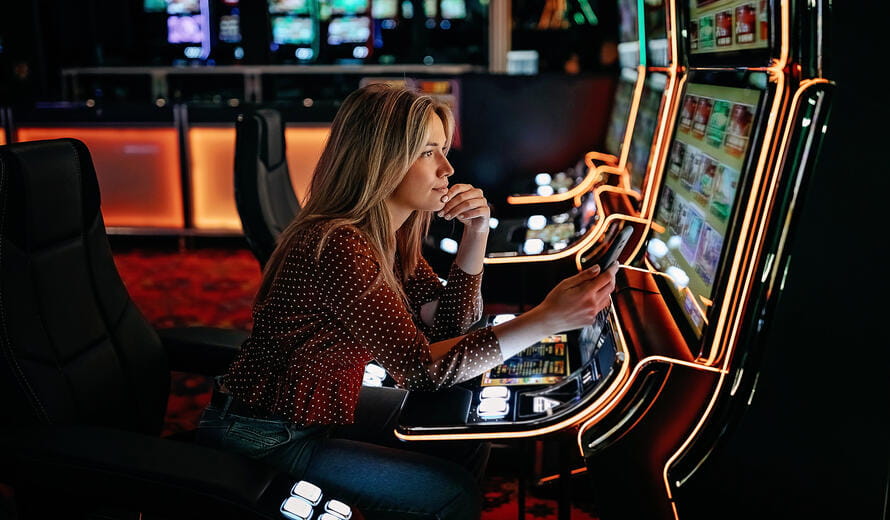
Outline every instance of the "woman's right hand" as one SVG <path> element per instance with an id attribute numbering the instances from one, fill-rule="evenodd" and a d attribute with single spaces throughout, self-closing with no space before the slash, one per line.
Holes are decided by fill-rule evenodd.
<path id="1" fill-rule="evenodd" d="M 565 279 L 555 286 L 548 294 L 540 305 L 541 310 L 547 314 L 547 321 L 554 325 L 557 330 L 571 330 L 583 327 L 592 323 L 600 311 L 608 306 L 610 302 L 610 295 L 615 287 L 615 277 L 619 265 L 615 263 L 601 273 L 599 266 L 594 266 Z"/>

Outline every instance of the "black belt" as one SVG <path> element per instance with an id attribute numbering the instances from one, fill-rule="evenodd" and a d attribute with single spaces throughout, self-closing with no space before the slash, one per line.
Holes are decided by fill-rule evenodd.
<path id="1" fill-rule="evenodd" d="M 280 420 L 280 417 L 265 412 L 240 400 L 236 397 L 215 387 L 212 392 L 210 402 L 213 407 L 223 410 L 227 413 L 232 413 L 237 415 L 261 419 Z"/>

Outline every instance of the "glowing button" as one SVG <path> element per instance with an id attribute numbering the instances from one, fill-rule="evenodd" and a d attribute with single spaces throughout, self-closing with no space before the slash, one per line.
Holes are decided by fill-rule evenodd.
<path id="1" fill-rule="evenodd" d="M 458 247 L 458 243 L 454 239 L 448 238 L 443 238 L 440 242 L 440 249 L 448 253 L 453 254 L 457 252 Z"/>
<path id="2" fill-rule="evenodd" d="M 526 254 L 540 254 L 544 249 L 545 244 L 543 240 L 536 238 L 526 240 L 523 246 L 523 252 Z"/>
<path id="3" fill-rule="evenodd" d="M 689 276 L 683 270 L 678 267 L 674 266 L 667 267 L 666 273 L 674 282 L 677 288 L 681 289 L 687 287 L 690 280 Z"/>
<path id="4" fill-rule="evenodd" d="M 527 218 L 527 227 L 532 230 L 541 230 L 546 226 L 547 222 L 547 218 L 543 215 L 533 215 Z"/>

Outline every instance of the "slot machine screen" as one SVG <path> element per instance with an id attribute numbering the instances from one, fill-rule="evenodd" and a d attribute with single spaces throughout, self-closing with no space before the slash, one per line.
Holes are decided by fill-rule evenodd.
<path id="1" fill-rule="evenodd" d="M 641 96 L 640 104 L 637 115 L 628 158 L 628 166 L 631 176 L 631 188 L 639 193 L 642 191 L 649 160 L 653 139 L 657 125 L 657 121 L 666 84 L 667 76 L 660 73 L 650 73 L 646 78 Z"/>
<path id="2" fill-rule="evenodd" d="M 706 323 L 708 309 L 713 297 L 712 293 L 724 253 L 725 240 L 745 167 L 745 162 L 760 106 L 763 89 L 732 87 L 689 82 L 684 95 L 656 212 L 654 229 L 664 229 L 650 237 L 645 258 L 671 280 L 670 291 L 699 339 Z"/>
<path id="3" fill-rule="evenodd" d="M 567 377 L 569 368 L 568 338 L 566 334 L 557 334 L 545 338 L 534 345 L 489 370 L 482 375 L 481 386 L 509 386 L 532 385 L 547 385 L 556 383 Z"/>
<path id="4" fill-rule="evenodd" d="M 616 88 L 613 104 L 604 144 L 606 152 L 615 155 L 620 155 L 629 116 L 630 108 L 637 79 L 638 73 L 635 69 L 630 69 L 624 68 L 621 72 Z"/>
<path id="5" fill-rule="evenodd" d="M 772 9 L 770 0 L 688 0 L 684 14 L 687 18 L 685 26 L 687 28 L 685 41 L 691 65 L 704 65 L 713 63 L 749 65 L 762 60 L 758 56 L 767 59 L 771 40 Z"/>
<path id="6" fill-rule="evenodd" d="M 353 15 L 366 13 L 369 7 L 368 0 L 331 0 L 331 14 L 338 15 Z"/>
<path id="7" fill-rule="evenodd" d="M 305 17 L 283 16 L 277 16 L 272 18 L 272 24 L 273 42 L 280 45 L 308 45 L 312 43 L 314 39 L 314 25 L 311 18 Z"/>
<path id="8" fill-rule="evenodd" d="M 328 28 L 327 42 L 331 45 L 338 45 L 346 43 L 362 43 L 367 41 L 370 37 L 371 31 L 370 18 L 366 17 L 344 17 L 331 19 Z"/>
<path id="9" fill-rule="evenodd" d="M 375 0 L 372 4 L 372 18 L 377 19 L 393 19 L 398 17 L 398 0 Z"/>
<path id="10" fill-rule="evenodd" d="M 448 19 L 452 20 L 459 19 L 465 19 L 467 15 L 466 3 L 465 0 L 440 0 L 440 16 L 444 19 Z"/>
<path id="11" fill-rule="evenodd" d="M 203 43 L 205 36 L 204 20 L 202 15 L 172 15 L 167 18 L 167 41 L 172 44 L 195 43 Z"/>
<path id="12" fill-rule="evenodd" d="M 200 13 L 200 4 L 198 0 L 167 0 L 166 7 L 166 12 L 171 15 L 195 14 Z"/>
<path id="13" fill-rule="evenodd" d="M 167 0 L 143 0 L 143 11 L 147 13 L 153 13 L 157 12 L 159 13 L 166 12 L 167 6 Z"/>
<path id="14" fill-rule="evenodd" d="M 309 7 L 309 0 L 268 0 L 268 12 L 271 14 L 284 14 L 288 15 L 305 14 L 310 14 Z"/>

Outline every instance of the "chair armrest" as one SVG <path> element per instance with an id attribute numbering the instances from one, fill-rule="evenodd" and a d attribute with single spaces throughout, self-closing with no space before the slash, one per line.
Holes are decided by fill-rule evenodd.
<path id="1" fill-rule="evenodd" d="M 112 506 L 145 513 L 155 512 L 167 518 L 280 518 L 279 508 L 296 479 L 252 459 L 198 445 L 163 439 L 126 431 L 90 426 L 62 426 L 0 431 L 0 480 L 15 488 L 16 497 L 51 497 L 54 504 L 70 504 L 72 508 L 107 507 Z"/>
<path id="2" fill-rule="evenodd" d="M 225 373 L 230 363 L 248 335 L 248 331 L 213 327 L 201 327 L 195 326 L 158 329 L 157 332 L 167 352 L 171 370 L 211 376 L 219 375 Z"/>

